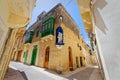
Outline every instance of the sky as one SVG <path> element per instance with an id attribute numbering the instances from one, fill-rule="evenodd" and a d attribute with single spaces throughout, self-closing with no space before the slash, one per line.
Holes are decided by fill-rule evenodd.
<path id="1" fill-rule="evenodd" d="M 33 10 L 32 15 L 32 19 L 30 23 L 28 24 L 27 28 L 31 26 L 37 19 L 37 17 L 40 13 L 44 11 L 48 12 L 50 10 L 56 5 L 59 3 L 60 3 L 64 6 L 67 11 L 75 21 L 79 27 L 80 29 L 80 33 L 85 40 L 88 45 L 90 45 L 90 42 L 86 32 L 85 33 L 84 27 L 80 14 L 77 4 L 77 1 L 75 0 L 37 0 L 36 3 L 36 5 Z"/>

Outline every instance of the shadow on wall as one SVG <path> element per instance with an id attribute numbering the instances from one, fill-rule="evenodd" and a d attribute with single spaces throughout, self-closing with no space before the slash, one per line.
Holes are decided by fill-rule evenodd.
<path id="1" fill-rule="evenodd" d="M 103 9 L 107 4 L 108 3 L 104 0 L 96 0 L 96 2 L 92 5 L 94 6 L 93 9 L 94 11 L 93 12 L 96 26 L 105 34 L 106 34 L 106 32 L 108 29 L 106 26 L 104 22 L 104 19 L 102 17 L 100 12 L 99 11 Z M 101 27 L 101 25 L 102 25 L 102 26 Z"/>

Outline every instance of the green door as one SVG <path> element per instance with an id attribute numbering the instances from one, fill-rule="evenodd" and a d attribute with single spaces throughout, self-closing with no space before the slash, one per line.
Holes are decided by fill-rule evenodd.
<path id="1" fill-rule="evenodd" d="M 26 63 L 28 54 L 28 49 L 24 54 L 24 63 Z"/>
<path id="2" fill-rule="evenodd" d="M 33 51 L 32 52 L 31 65 L 35 65 L 37 52 L 37 45 L 34 45 Z"/>

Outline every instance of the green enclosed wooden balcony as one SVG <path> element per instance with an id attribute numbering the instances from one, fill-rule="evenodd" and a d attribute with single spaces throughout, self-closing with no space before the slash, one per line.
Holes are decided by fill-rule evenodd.
<path id="1" fill-rule="evenodd" d="M 49 18 L 42 22 L 42 33 L 41 37 L 44 37 L 50 35 L 54 35 L 54 17 L 49 17 Z"/>
<path id="2" fill-rule="evenodd" d="M 31 43 L 32 42 L 33 32 L 34 31 L 29 31 L 29 33 L 28 31 L 26 35 L 26 39 L 25 43 Z"/>

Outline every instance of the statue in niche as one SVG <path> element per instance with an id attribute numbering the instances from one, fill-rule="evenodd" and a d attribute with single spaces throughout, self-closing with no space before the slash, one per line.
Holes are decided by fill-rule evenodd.
<path id="1" fill-rule="evenodd" d="M 58 39 L 58 43 L 62 43 L 63 37 L 62 38 L 63 34 L 60 32 L 58 32 L 58 37 L 57 37 Z"/>

